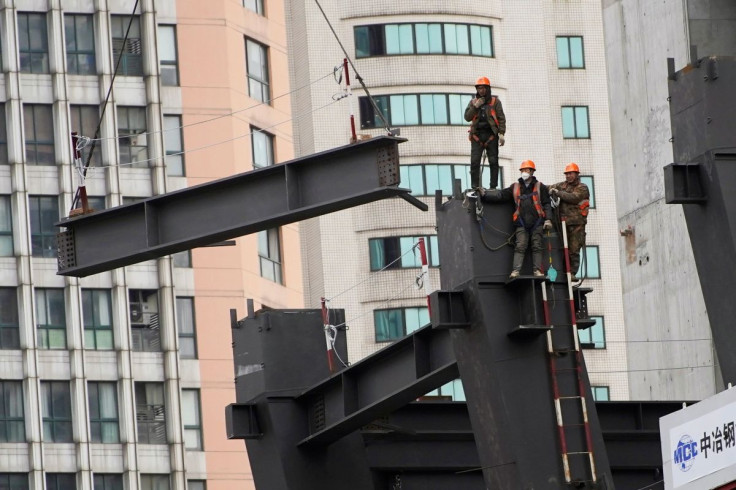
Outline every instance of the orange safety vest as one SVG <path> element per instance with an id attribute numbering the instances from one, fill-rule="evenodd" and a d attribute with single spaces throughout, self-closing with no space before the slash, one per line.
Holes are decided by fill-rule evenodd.
<path id="1" fill-rule="evenodd" d="M 471 124 L 471 128 L 469 131 L 469 139 L 480 143 L 480 138 L 475 134 L 473 133 L 473 129 L 479 116 L 480 110 L 479 113 L 474 116 Z M 500 128 L 495 109 L 495 105 L 497 98 L 493 95 L 487 105 L 491 105 L 491 115 L 497 126 Z M 490 138 L 484 143 L 487 143 L 495 139 L 495 135 L 491 134 Z"/>
<path id="2" fill-rule="evenodd" d="M 538 180 L 535 184 L 531 197 L 535 208 L 540 218 L 545 218 L 545 214 L 540 201 L 540 188 L 541 184 Z M 521 188 L 519 182 L 515 182 L 513 190 L 513 196 L 516 207 L 513 217 L 513 221 L 517 222 L 520 215 Z"/>

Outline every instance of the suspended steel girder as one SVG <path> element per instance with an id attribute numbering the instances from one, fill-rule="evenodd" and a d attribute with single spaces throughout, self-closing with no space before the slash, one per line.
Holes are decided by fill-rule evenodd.
<path id="1" fill-rule="evenodd" d="M 139 202 L 61 221 L 56 225 L 66 229 L 58 237 L 58 274 L 81 277 L 123 266 L 210 244 L 386 198 L 398 196 L 420 207 L 409 195 L 409 190 L 398 188 L 399 178 L 398 144 L 406 139 L 382 136 L 361 142 L 177 191 L 149 198 Z"/>

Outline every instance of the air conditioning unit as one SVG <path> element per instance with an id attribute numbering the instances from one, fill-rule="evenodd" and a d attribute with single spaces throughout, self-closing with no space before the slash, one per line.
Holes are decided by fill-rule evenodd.
<path id="1" fill-rule="evenodd" d="M 137 302 L 133 302 L 135 303 L 130 303 L 130 315 L 131 323 L 136 324 L 146 324 L 150 323 L 151 315 L 153 315 L 147 311 L 150 309 L 149 304 Z"/>

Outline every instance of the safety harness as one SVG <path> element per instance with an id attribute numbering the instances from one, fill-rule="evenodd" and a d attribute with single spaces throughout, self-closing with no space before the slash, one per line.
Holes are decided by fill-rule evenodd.
<path id="1" fill-rule="evenodd" d="M 521 199 L 532 199 L 536 211 L 538 215 L 538 219 L 532 227 L 530 228 L 533 229 L 540 225 L 545 218 L 545 213 L 542 207 L 540 197 L 540 188 L 541 184 L 538 180 L 534 186 L 532 194 L 521 194 L 521 187 L 519 182 L 514 183 L 513 192 L 513 196 L 516 207 L 513 217 L 513 221 L 520 223 L 523 227 L 528 228 L 521 217 L 520 210 Z"/>
<path id="2" fill-rule="evenodd" d="M 474 141 L 484 146 L 484 147 L 488 145 L 488 143 L 494 140 L 495 136 L 492 131 L 489 138 L 483 143 L 474 131 L 480 113 L 482 109 L 482 106 L 478 112 L 473 118 L 469 132 L 469 140 Z M 500 128 L 495 108 L 497 98 L 493 95 L 487 105 L 491 106 L 490 107 L 490 112 L 491 116 L 495 122 L 496 126 Z"/>

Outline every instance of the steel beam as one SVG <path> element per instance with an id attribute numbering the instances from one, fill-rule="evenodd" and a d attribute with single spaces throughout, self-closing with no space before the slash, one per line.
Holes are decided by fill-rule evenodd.
<path id="1" fill-rule="evenodd" d="M 154 197 L 135 203 L 61 221 L 56 225 L 67 229 L 59 234 L 58 274 L 80 277 L 193 248 L 207 245 L 393 196 L 408 197 L 409 190 L 398 188 L 399 178 L 398 144 L 406 139 L 383 136 L 279 164 Z"/>

